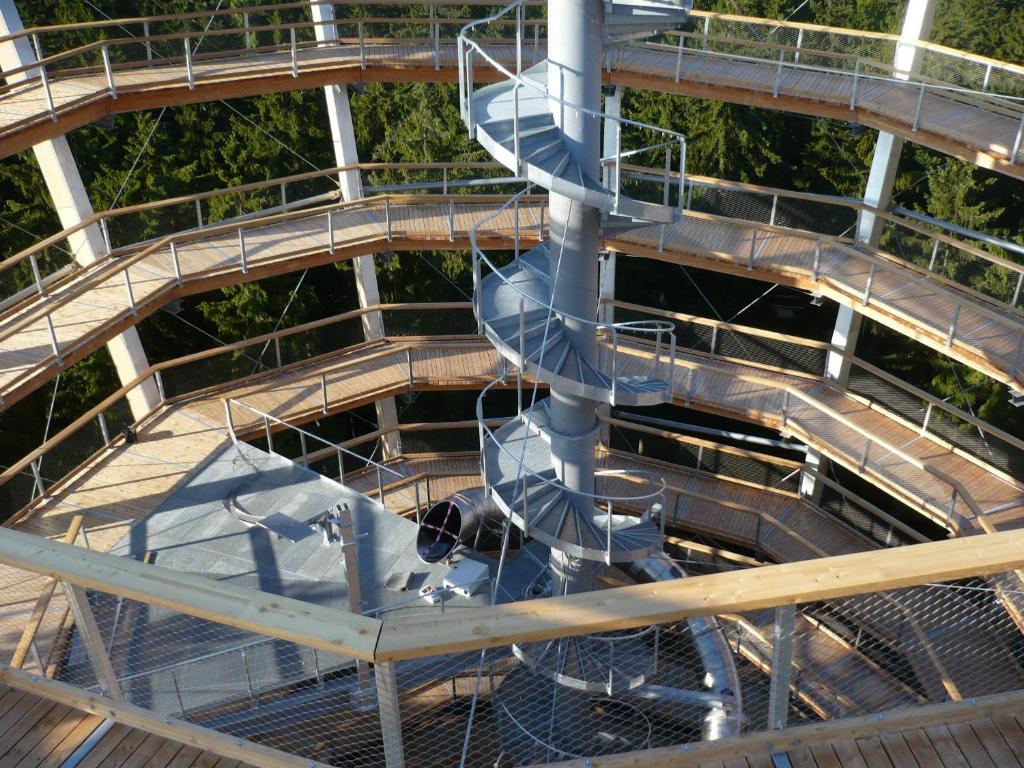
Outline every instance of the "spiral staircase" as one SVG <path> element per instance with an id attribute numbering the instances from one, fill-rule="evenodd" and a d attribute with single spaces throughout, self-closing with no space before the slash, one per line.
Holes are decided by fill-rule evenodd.
<path id="1" fill-rule="evenodd" d="M 579 451 L 593 451 L 598 428 L 580 435 L 559 435 L 552 423 L 550 400 L 523 395 L 524 374 L 567 395 L 611 405 L 650 406 L 671 401 L 676 349 L 674 324 L 661 322 L 600 323 L 596 305 L 591 316 L 570 315 L 558 307 L 553 291 L 562 274 L 562 259 L 540 220 L 542 243 L 525 251 L 519 247 L 521 229 L 520 202 L 536 186 L 600 211 L 603 225 L 678 222 L 681 215 L 686 143 L 682 135 L 566 102 L 549 91 L 547 60 L 522 70 L 521 30 L 515 72 L 505 69 L 473 36 L 474 28 L 514 12 L 520 31 L 525 7 L 518 1 L 492 17 L 467 26 L 459 37 L 460 109 L 468 131 L 496 160 L 527 181 L 529 186 L 472 229 L 474 309 L 480 331 L 488 338 L 519 383 L 519 412 L 497 429 L 490 428 L 486 405 L 489 392 L 505 379 L 494 382 L 482 392 L 477 407 L 485 488 L 507 519 L 527 536 L 572 559 L 608 564 L 636 563 L 662 550 L 664 479 L 647 472 L 596 470 L 592 494 L 565 485 L 553 441 L 576 442 Z M 647 632 L 585 637 L 515 647 L 515 655 L 538 676 L 560 686 L 612 695 L 642 686 L 656 674 L 658 662 Z M 606 45 L 650 35 L 686 21 L 689 4 L 635 0 L 604 4 Z M 606 132 L 613 131 L 615 151 L 601 161 L 608 169 L 600 179 L 576 160 L 557 118 L 557 110 L 571 110 L 603 123 Z M 659 200 L 642 200 L 622 193 L 620 168 L 624 157 L 655 151 L 664 155 L 666 172 Z M 479 232 L 507 224 L 511 212 L 516 245 L 513 261 L 500 267 L 476 244 Z M 662 142 L 623 154 L 621 137 L 626 130 L 658 135 Z M 476 89 L 473 83 L 474 64 L 480 61 L 504 74 L 505 80 Z M 579 348 L 573 330 L 583 328 L 597 337 L 597 355 Z M 670 204 L 673 190 L 678 189 L 678 204 Z"/>

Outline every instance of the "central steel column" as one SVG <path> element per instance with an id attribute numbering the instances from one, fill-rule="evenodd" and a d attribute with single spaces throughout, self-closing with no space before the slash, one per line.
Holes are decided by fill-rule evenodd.
<path id="1" fill-rule="evenodd" d="M 603 59 L 603 5 L 601 0 L 548 0 L 549 39 L 561 41 L 549 54 L 548 74 L 549 94 L 573 104 L 600 111 L 601 63 Z M 552 277 L 561 258 L 553 288 L 555 311 L 593 320 L 598 304 L 598 257 L 600 214 L 598 210 L 552 192 L 550 196 Z M 557 385 L 551 387 L 550 399 L 551 409 L 552 449 L 556 470 L 567 488 L 590 494 L 594 487 L 594 446 L 597 433 L 596 402 L 564 392 Z M 599 178 L 600 119 L 552 101 L 553 114 L 564 135 L 565 145 L 584 172 L 594 178 Z M 564 326 L 582 358 L 597 365 L 597 340 L 594 326 L 567 319 Z"/>

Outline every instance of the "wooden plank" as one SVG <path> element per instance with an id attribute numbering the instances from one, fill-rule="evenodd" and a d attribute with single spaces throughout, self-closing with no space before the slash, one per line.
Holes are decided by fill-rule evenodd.
<path id="1" fill-rule="evenodd" d="M 867 767 L 868 768 L 905 768 L 906 764 L 897 765 L 890 759 L 880 738 L 873 736 L 856 740 L 856 745 Z"/>
<path id="2" fill-rule="evenodd" d="M 903 736 L 920 768 L 945 768 L 931 741 L 923 730 L 919 728 L 913 728 L 903 731 Z"/>
<path id="3" fill-rule="evenodd" d="M 465 609 L 440 621 L 432 617 L 393 618 L 383 624 L 375 658 L 386 660 L 413 658 L 428 652 L 437 653 L 476 649 L 667 622 L 695 616 L 736 612 L 866 593 L 935 581 L 953 580 L 977 572 L 1004 572 L 1020 566 L 1024 532 L 1005 532 L 879 551 L 854 553 L 804 562 L 768 566 L 656 584 L 630 586 L 611 591 L 511 604 L 495 608 Z"/>
<path id="4" fill-rule="evenodd" d="M 945 768 L 972 768 L 972 764 L 967 760 L 958 745 L 958 741 L 944 725 L 938 725 L 923 729 L 925 734 L 931 742 L 936 753 L 940 756 Z"/>
<path id="5" fill-rule="evenodd" d="M 971 768 L 996 768 L 996 764 L 989 756 L 985 748 L 979 740 L 969 723 L 949 724 L 948 729 L 957 746 Z"/>
<path id="6" fill-rule="evenodd" d="M 1018 758 L 1010 748 L 992 719 L 981 719 L 970 723 L 970 726 L 978 740 L 994 763 L 1001 768 L 1005 766 L 1009 768 L 1020 765 Z"/>
<path id="7" fill-rule="evenodd" d="M 279 638 L 342 655 L 371 660 L 381 624 L 379 620 L 343 613 L 306 602 L 258 592 L 137 562 L 130 559 L 114 557 L 46 540 L 14 530 L 0 528 L 0 556 L 5 562 L 34 572 L 56 575 L 81 587 L 91 588 L 174 610 L 186 609 L 191 615 L 254 632 L 267 631 Z M 64 568 L 73 561 L 75 565 L 71 571 Z"/>
<path id="8" fill-rule="evenodd" d="M 0 669 L 0 679 L 7 684 L 19 687 L 36 696 L 52 709 L 56 701 L 94 715 L 114 718 L 120 723 L 139 730 L 130 732 L 118 747 L 122 755 L 116 762 L 112 754 L 101 765 L 119 765 L 135 751 L 148 734 L 175 741 L 183 745 L 200 747 L 229 760 L 249 760 L 265 768 L 331 768 L 324 763 L 294 756 L 253 742 L 249 742 L 184 721 L 159 717 L 150 711 L 132 704 L 90 694 L 72 685 L 44 678 L 35 678 L 22 670 Z M 138 739 L 132 734 L 142 734 L 143 739 Z"/>
<path id="9" fill-rule="evenodd" d="M 998 729 L 1003 738 L 1019 763 L 1024 764 L 1024 729 L 1012 715 L 1004 713 L 997 713 L 992 716 L 992 720 Z"/>
<path id="10" fill-rule="evenodd" d="M 923 768 L 915 758 L 909 746 L 904 737 L 901 733 L 881 733 L 879 738 L 888 756 L 896 768 Z"/>

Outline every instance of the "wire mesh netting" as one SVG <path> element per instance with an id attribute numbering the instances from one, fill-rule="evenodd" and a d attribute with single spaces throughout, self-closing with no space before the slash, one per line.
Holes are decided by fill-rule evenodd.
<path id="1" fill-rule="evenodd" d="M 484 651 L 470 649 L 377 665 L 92 589 L 57 590 L 52 617 L 37 638 L 37 652 L 57 680 L 86 690 L 118 695 L 160 718 L 172 717 L 333 766 L 380 766 L 400 755 L 408 766 L 517 766 L 690 743 L 764 729 L 777 718 L 791 725 L 1019 690 L 1024 684 L 1024 638 L 1017 623 L 1021 581 L 1015 572 L 801 604 L 792 615 L 772 608 L 685 619 L 594 634 L 524 640 Z M 0 591 L 4 645 L 8 652 L 21 634 L 20 605 L 34 602 L 43 579 L 11 568 L 14 575 Z M 599 566 L 590 576 L 613 585 L 656 576 L 657 568 L 641 563 L 629 567 Z M 657 578 L 681 577 L 676 569 Z M 780 662 L 792 648 L 792 664 Z M 67 604 L 83 600 L 68 613 Z"/>

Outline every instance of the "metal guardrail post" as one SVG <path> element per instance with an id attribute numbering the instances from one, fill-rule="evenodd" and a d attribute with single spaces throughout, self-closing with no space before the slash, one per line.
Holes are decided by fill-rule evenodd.
<path id="1" fill-rule="evenodd" d="M 290 49 L 291 69 L 292 77 L 297 79 L 299 75 L 298 66 L 296 31 L 294 27 L 289 28 L 290 36 Z"/>
<path id="2" fill-rule="evenodd" d="M 273 445 L 272 432 L 269 419 L 265 414 L 263 418 L 264 422 L 264 427 L 265 437 L 267 442 L 268 448 L 268 453 L 273 453 Z"/>
<path id="3" fill-rule="evenodd" d="M 621 140 L 622 126 L 620 120 L 615 120 L 615 172 L 614 206 L 616 211 L 618 210 L 621 191 Z"/>
<path id="4" fill-rule="evenodd" d="M 107 254 L 111 254 L 112 247 L 107 220 L 105 217 L 100 219 L 99 224 L 106 251 Z"/>
<path id="5" fill-rule="evenodd" d="M 663 186 L 662 205 L 667 208 L 669 206 L 670 192 L 671 156 L 670 148 L 666 148 L 665 156 L 665 162 L 663 178 Z"/>
<path id="6" fill-rule="evenodd" d="M 231 398 L 227 398 L 224 400 L 226 416 L 226 425 L 233 439 L 236 437 L 231 406 Z"/>
<path id="7" fill-rule="evenodd" d="M 280 343 L 280 338 L 275 336 L 274 343 L 275 353 L 277 368 L 282 368 L 282 359 Z"/>
<path id="8" fill-rule="evenodd" d="M 54 354 L 56 364 L 60 367 L 62 367 L 63 363 L 55 330 L 53 323 L 51 314 L 49 313 L 45 315 L 45 316 L 52 349 Z"/>
<path id="9" fill-rule="evenodd" d="M 385 214 L 386 232 L 387 241 L 392 243 L 392 227 L 390 211 L 390 198 L 385 198 L 384 205 Z"/>
<path id="10" fill-rule="evenodd" d="M 252 43 L 250 31 L 250 20 L 248 12 L 243 12 L 243 24 L 244 46 L 246 50 L 252 49 Z"/>
<path id="11" fill-rule="evenodd" d="M 986 67 L 985 75 L 984 75 L 981 87 L 981 92 L 984 93 L 986 92 L 988 87 L 992 70 L 992 64 L 993 63 L 989 62 Z"/>
<path id="12" fill-rule="evenodd" d="M 362 22 L 358 22 L 357 27 L 359 51 L 360 68 L 366 70 L 366 59 L 364 33 L 364 26 Z"/>
<path id="13" fill-rule="evenodd" d="M 521 175 L 522 171 L 520 145 L 520 121 L 519 92 L 520 86 L 518 82 L 513 86 L 513 104 L 514 108 L 513 121 L 513 149 L 516 176 Z"/>
<path id="14" fill-rule="evenodd" d="M 606 538 L 606 544 L 605 563 L 610 566 L 612 561 L 612 541 L 613 521 L 612 504 L 611 500 L 607 500 L 606 503 L 607 512 L 606 523 L 607 527 Z"/>
<path id="15" fill-rule="evenodd" d="M 778 98 L 781 84 L 781 79 L 784 63 L 785 50 L 780 51 L 774 84 L 773 87 L 773 98 Z"/>
<path id="16" fill-rule="evenodd" d="M 413 365 L 413 351 L 411 347 L 406 347 L 406 358 L 408 374 L 408 383 L 410 387 L 413 387 L 415 383 Z"/>
<path id="17" fill-rule="evenodd" d="M 467 123 L 470 135 L 473 138 L 475 131 L 475 127 L 473 109 L 473 71 L 474 51 L 471 47 L 466 53 L 466 89 Z"/>
<path id="18" fill-rule="evenodd" d="M 204 227 L 204 223 L 203 219 L 202 210 L 201 200 L 197 199 L 195 203 L 197 226 L 200 230 Z"/>
<path id="19" fill-rule="evenodd" d="M 157 390 L 161 405 L 162 404 L 167 401 L 161 372 L 158 370 L 154 372 L 154 380 Z"/>
<path id="20" fill-rule="evenodd" d="M 945 344 L 947 348 L 951 347 L 954 339 L 962 307 L 962 304 L 958 303 L 954 311 L 953 318 L 949 327 Z"/>
<path id="21" fill-rule="evenodd" d="M 110 445 L 110 438 L 108 426 L 104 413 L 101 412 L 97 414 L 97 421 L 105 447 Z"/>
<path id="22" fill-rule="evenodd" d="M 127 267 L 122 273 L 124 277 L 125 286 L 130 309 L 133 315 L 137 315 L 137 310 L 130 278 L 129 271 Z"/>
<path id="23" fill-rule="evenodd" d="M 322 411 L 325 416 L 328 412 L 328 396 L 327 387 L 326 374 L 321 374 L 321 379 Z"/>
<path id="24" fill-rule="evenodd" d="M 785 605 L 776 608 L 773 632 L 773 643 L 767 729 L 772 730 L 785 728 L 788 719 L 789 689 L 792 675 L 793 649 L 795 630 L 795 605 Z"/>
<path id="25" fill-rule="evenodd" d="M 242 228 L 238 228 L 238 238 L 240 253 L 240 262 L 242 273 L 247 275 L 248 267 L 247 256 L 244 237 L 244 232 Z"/>
<path id="26" fill-rule="evenodd" d="M 170 243 L 170 250 L 176 285 L 180 288 L 183 284 L 183 280 L 179 256 L 177 250 L 176 242 L 172 240 Z"/>
<path id="27" fill-rule="evenodd" d="M 1011 304 L 1011 308 L 1016 308 L 1021 295 L 1022 289 L 1024 286 L 1024 272 L 1019 272 Z"/>
<path id="28" fill-rule="evenodd" d="M 334 255 L 335 251 L 335 238 L 333 220 L 333 211 L 328 211 L 326 215 L 327 219 L 327 241 L 328 251 L 330 255 Z"/>
<path id="29" fill-rule="evenodd" d="M 40 296 L 46 296 L 37 259 L 34 253 L 29 256 L 30 264 L 35 284 L 38 292 Z"/>
<path id="30" fill-rule="evenodd" d="M 854 76 L 849 107 L 850 111 L 854 111 L 856 107 L 857 90 L 859 83 L 861 60 L 858 58 L 855 64 Z"/>
<path id="31" fill-rule="evenodd" d="M 47 105 L 48 112 L 52 121 L 57 122 L 57 117 L 50 87 L 49 80 L 46 70 L 45 65 L 40 64 L 38 68 L 39 75 L 43 86 L 44 94 Z M 32 40 L 37 60 L 41 62 L 44 57 L 42 53 L 41 43 L 37 34 L 32 34 Z"/>
<path id="32" fill-rule="evenodd" d="M 454 201 L 449 199 L 448 204 L 447 218 L 449 242 L 453 242 L 455 238 L 454 219 Z"/>
<path id="33" fill-rule="evenodd" d="M 405 768 L 404 752 L 399 694 L 395 666 L 394 662 L 377 662 L 374 666 L 375 679 L 385 761 L 385 768 Z"/>
<path id="34" fill-rule="evenodd" d="M 190 44 L 190 40 L 187 36 L 183 41 L 184 46 L 186 69 L 186 80 L 189 90 L 194 90 L 195 86 L 192 55 L 192 50 Z"/>
<path id="35" fill-rule="evenodd" d="M 676 61 L 674 79 L 674 83 L 679 83 L 681 78 L 681 71 L 683 54 L 685 41 L 685 37 L 680 33 L 679 38 Z"/>
<path id="36" fill-rule="evenodd" d="M 514 204 L 514 255 L 516 259 L 519 259 L 521 246 L 520 239 L 520 212 L 519 199 L 517 198 Z"/>
<path id="37" fill-rule="evenodd" d="M 926 88 L 925 84 L 922 80 L 920 87 L 919 93 L 916 105 L 915 115 L 912 127 L 912 132 L 917 132 L 920 125 L 920 120 Z"/>
<path id="38" fill-rule="evenodd" d="M 143 28 L 144 46 L 145 46 L 147 62 L 151 63 L 153 58 L 152 51 L 152 46 L 150 38 L 150 29 L 148 21 L 143 21 Z"/>
<path id="39" fill-rule="evenodd" d="M 104 45 L 101 49 L 103 64 L 108 86 L 112 99 L 117 99 L 117 89 L 114 80 L 111 62 L 109 52 L 109 46 Z"/>
<path id="40" fill-rule="evenodd" d="M 817 283 L 819 279 L 820 264 L 821 256 L 821 241 L 820 239 L 816 241 L 813 261 L 812 266 L 812 282 Z"/>
<path id="41" fill-rule="evenodd" d="M 1012 164 L 1016 164 L 1018 155 L 1023 141 L 1024 141 L 1024 113 L 1022 113 L 1021 118 L 1012 149 L 1009 156 L 1009 162 Z"/>
<path id="42" fill-rule="evenodd" d="M 685 172 L 686 164 L 687 146 L 685 138 L 679 138 L 680 149 L 679 172 L 679 208 L 681 213 L 685 208 L 684 200 L 685 184 Z"/>
<path id="43" fill-rule="evenodd" d="M 876 266 L 873 262 L 870 266 L 864 293 L 862 300 L 862 305 L 867 306 L 869 303 Z"/>

